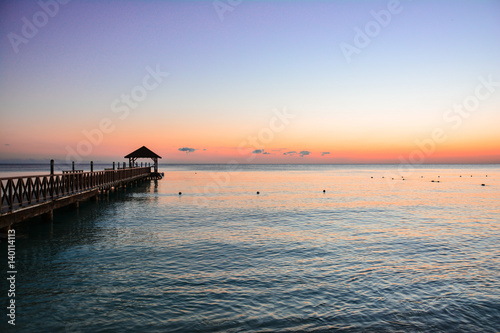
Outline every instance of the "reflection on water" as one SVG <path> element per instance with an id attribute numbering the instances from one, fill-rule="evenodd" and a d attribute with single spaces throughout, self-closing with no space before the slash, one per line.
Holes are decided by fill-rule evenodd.
<path id="1" fill-rule="evenodd" d="M 18 326 L 28 332 L 51 331 L 85 332 L 114 331 L 326 331 L 336 329 L 351 331 L 471 331 L 495 332 L 500 326 L 500 253 L 498 249 L 500 238 L 500 170 L 499 166 L 421 168 L 402 179 L 391 166 L 295 166 L 288 167 L 244 166 L 229 174 L 215 166 L 192 166 L 165 170 L 165 179 L 120 192 L 106 201 L 82 204 L 78 211 L 64 210 L 56 212 L 54 224 L 31 223 L 18 226 L 17 260 L 19 265 Z"/>

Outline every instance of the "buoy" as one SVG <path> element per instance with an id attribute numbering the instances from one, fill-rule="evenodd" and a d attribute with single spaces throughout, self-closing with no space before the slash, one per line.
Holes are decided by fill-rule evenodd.
<path id="1" fill-rule="evenodd" d="M 327 192 L 325 191 L 327 190 L 323 190 L 323 193 Z"/>
<path id="2" fill-rule="evenodd" d="M 481 184 L 481 186 L 485 186 L 485 184 Z"/>
<path id="3" fill-rule="evenodd" d="M 435 182 L 433 179 L 431 182 Z"/>
<path id="4" fill-rule="evenodd" d="M 255 193 L 258 195 L 261 193 L 258 191 Z"/>
<path id="5" fill-rule="evenodd" d="M 179 192 L 178 194 L 179 196 L 182 195 L 182 192 Z"/>
<path id="6" fill-rule="evenodd" d="M 371 178 L 373 178 L 372 176 Z"/>

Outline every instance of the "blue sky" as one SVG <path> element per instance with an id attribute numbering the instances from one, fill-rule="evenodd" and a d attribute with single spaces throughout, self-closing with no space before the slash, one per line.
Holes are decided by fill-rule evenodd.
<path id="1" fill-rule="evenodd" d="M 1 105 L 0 159 L 44 158 L 49 155 L 64 159 L 68 145 L 75 148 L 85 137 L 81 131 L 95 129 L 103 117 L 110 118 L 115 126 L 85 158 L 108 159 L 119 157 L 144 144 L 161 152 L 175 162 L 224 162 L 247 136 L 267 126 L 274 108 L 287 108 L 297 116 L 294 122 L 267 144 L 268 151 L 311 151 L 310 162 L 371 161 L 376 154 L 385 155 L 383 161 L 397 161 L 398 155 L 412 152 L 415 140 L 424 138 L 437 126 L 443 126 L 443 112 L 475 91 L 479 77 L 491 76 L 500 82 L 500 1 L 402 1 L 398 3 L 389 1 L 242 1 L 232 7 L 228 1 L 76 1 L 58 5 L 57 13 L 47 21 L 31 39 L 14 47 L 8 36 L 13 33 L 22 36 L 23 18 L 31 22 L 42 9 L 36 1 L 4 1 L 1 6 L 0 43 L 0 99 Z M 488 147 L 487 155 L 500 155 L 499 137 L 493 125 L 499 123 L 500 89 L 497 89 L 457 131 L 448 131 L 450 139 L 442 148 L 443 156 L 468 155 L 469 151 L 460 152 L 459 146 L 465 141 Z M 118 120 L 109 105 L 142 81 L 148 69 L 158 66 L 170 75 L 124 120 Z M 359 27 L 363 32 L 374 19 L 373 12 L 387 11 L 392 3 L 398 10 L 365 47 L 348 61 L 341 50 L 342 43 L 353 45 Z M 282 162 L 278 153 L 274 156 L 259 156 L 259 161 Z M 215 7 L 218 3 L 230 7 L 221 17 Z M 187 154 L 177 151 L 182 147 L 194 147 L 197 151 Z M 368 153 L 365 148 L 374 142 L 378 143 Z M 322 160 L 313 156 L 330 151 Z"/>

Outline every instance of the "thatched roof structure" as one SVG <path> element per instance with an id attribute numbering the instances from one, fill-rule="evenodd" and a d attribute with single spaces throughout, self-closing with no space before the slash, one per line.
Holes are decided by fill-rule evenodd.
<path id="1" fill-rule="evenodd" d="M 129 167 L 133 167 L 135 165 L 135 161 L 139 158 L 150 158 L 153 160 L 154 164 L 154 170 L 156 174 L 158 171 L 158 159 L 161 159 L 161 156 L 158 155 L 143 145 L 142 147 L 127 155 L 124 157 L 129 159 Z"/>
<path id="2" fill-rule="evenodd" d="M 146 147 L 144 146 L 142 146 L 142 147 L 127 155 L 123 158 L 135 158 L 133 159 L 142 158 L 160 158 L 161 160 L 161 156 L 158 155 Z"/>

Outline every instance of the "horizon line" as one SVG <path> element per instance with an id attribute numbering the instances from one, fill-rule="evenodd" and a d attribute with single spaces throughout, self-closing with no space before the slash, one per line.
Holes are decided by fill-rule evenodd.
<path id="1" fill-rule="evenodd" d="M 496 165 L 500 165 L 500 161 L 496 162 L 446 162 L 424 163 L 409 163 L 377 162 L 369 163 L 365 162 L 353 163 L 226 163 L 209 163 L 211 162 L 203 163 L 159 163 L 159 165 L 231 165 L 301 165 Z M 19 162 L 6 160 L 4 161 L 0 160 L 0 165 L 32 165 L 49 164 L 45 161 L 35 162 Z M 114 161 L 93 161 L 93 163 L 101 165 L 106 164 L 112 164 Z M 75 165 L 79 165 L 90 164 L 91 160 L 86 162 L 75 162 Z M 63 162 L 55 160 L 56 163 L 66 165 L 70 165 L 73 163 L 67 162 Z M 128 165 L 128 161 L 124 163 Z"/>

